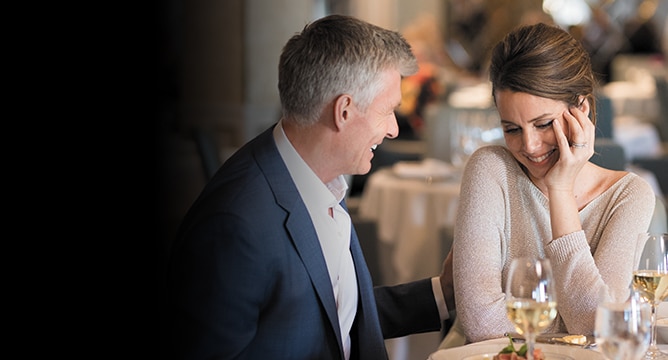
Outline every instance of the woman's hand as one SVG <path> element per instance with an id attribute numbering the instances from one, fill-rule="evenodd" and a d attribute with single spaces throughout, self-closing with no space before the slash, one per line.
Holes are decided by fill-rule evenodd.
<path id="1" fill-rule="evenodd" d="M 564 122 L 568 128 L 568 136 L 566 135 L 561 122 L 557 121 L 553 122 L 553 127 L 559 150 L 559 160 L 547 174 L 545 180 L 548 189 L 560 191 L 572 191 L 575 179 L 577 175 L 594 153 L 595 127 L 585 112 L 575 107 L 570 107 L 563 115 Z M 588 110 L 588 104 L 584 107 Z"/>
<path id="2" fill-rule="evenodd" d="M 595 126 L 586 115 L 590 107 L 586 103 L 582 109 L 572 107 L 565 111 L 563 117 L 568 133 L 567 137 L 560 121 L 555 121 L 553 127 L 559 149 L 559 159 L 546 175 L 545 180 L 548 191 L 552 235 L 552 239 L 556 239 L 565 235 L 581 230 L 582 228 L 579 216 L 579 206 L 574 189 L 577 176 L 594 153 Z"/>

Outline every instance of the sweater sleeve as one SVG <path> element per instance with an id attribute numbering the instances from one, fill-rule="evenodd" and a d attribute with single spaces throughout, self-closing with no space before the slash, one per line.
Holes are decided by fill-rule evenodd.
<path id="1" fill-rule="evenodd" d="M 551 262 L 557 288 L 558 313 L 568 332 L 576 334 L 593 334 L 596 308 L 599 297 L 604 294 L 622 302 L 627 297 L 633 269 L 634 255 L 638 234 L 647 231 L 654 210 L 655 196 L 650 186 L 641 178 L 634 174 L 629 174 L 619 181 L 625 183 L 605 192 L 590 209 L 583 210 L 580 215 L 583 222 L 583 230 L 556 239 L 545 246 L 545 253 Z M 596 219 L 598 224 L 587 219 Z"/>
<path id="2" fill-rule="evenodd" d="M 506 315 L 502 277 L 505 260 L 505 249 L 502 241 L 504 229 L 509 218 L 509 210 L 505 206 L 507 195 L 505 188 L 508 182 L 507 176 L 508 156 L 503 156 L 503 149 L 498 147 L 480 148 L 469 159 L 463 175 L 453 245 L 453 269 L 457 315 L 468 341 L 475 342 L 503 336 L 504 332 L 515 330 Z"/>

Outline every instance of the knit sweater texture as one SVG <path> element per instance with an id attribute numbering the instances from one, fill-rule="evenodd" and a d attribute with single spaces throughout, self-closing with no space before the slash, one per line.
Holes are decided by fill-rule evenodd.
<path id="1" fill-rule="evenodd" d="M 558 316 L 544 332 L 549 333 L 593 334 L 596 308 L 600 296 L 608 296 L 623 301 L 629 293 L 638 234 L 647 231 L 654 209 L 655 195 L 650 185 L 635 173 L 628 173 L 585 206 L 579 213 L 583 230 L 554 239 L 551 235 L 549 200 L 531 181 L 506 147 L 494 145 L 480 148 L 469 159 L 463 175 L 453 244 L 454 278 L 457 316 L 468 342 L 473 342 L 502 337 L 505 332 L 516 331 L 506 315 L 504 289 L 510 263 L 514 258 L 526 255 L 546 257 L 550 260 L 557 290 Z"/>

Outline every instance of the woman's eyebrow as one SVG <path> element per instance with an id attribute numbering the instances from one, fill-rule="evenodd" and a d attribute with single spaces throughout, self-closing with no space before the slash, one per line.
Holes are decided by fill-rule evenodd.
<path id="1" fill-rule="evenodd" d="M 552 114 L 546 113 L 544 113 L 528 121 L 528 123 L 532 123 L 537 121 L 542 120 L 546 118 L 552 117 Z M 503 124 L 511 124 L 515 125 L 515 123 L 511 121 L 502 119 L 499 121 Z"/>

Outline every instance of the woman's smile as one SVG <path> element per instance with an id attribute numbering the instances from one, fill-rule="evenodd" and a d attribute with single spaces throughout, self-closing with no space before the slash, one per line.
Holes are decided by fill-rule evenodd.
<path id="1" fill-rule="evenodd" d="M 547 159 L 558 150 L 555 148 L 543 155 L 538 157 L 533 157 L 529 155 L 526 156 L 531 162 L 536 163 L 540 163 Z"/>

